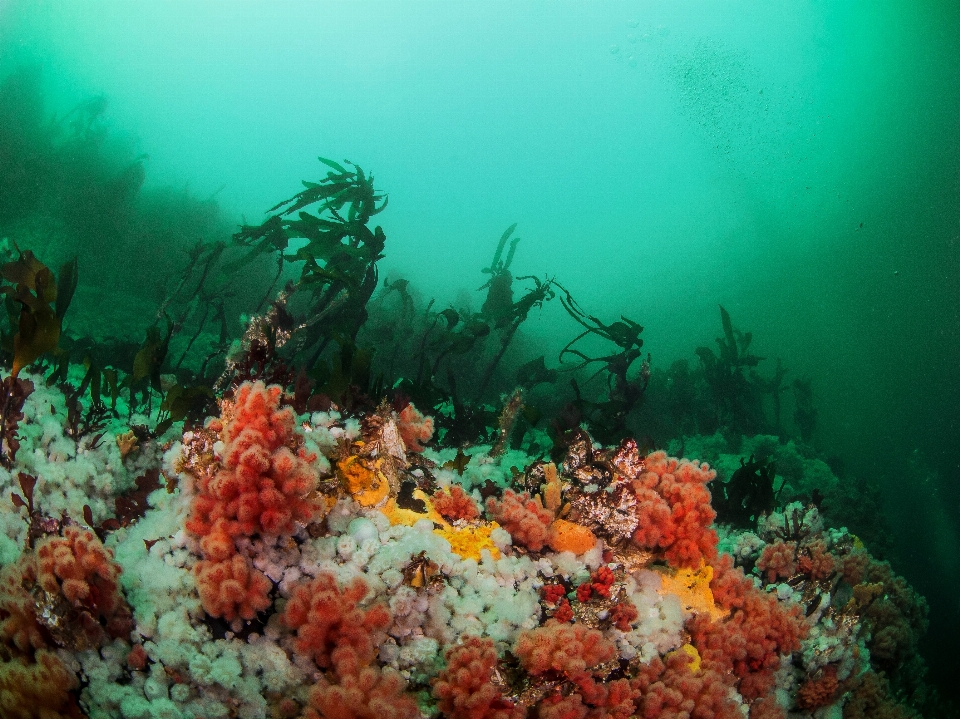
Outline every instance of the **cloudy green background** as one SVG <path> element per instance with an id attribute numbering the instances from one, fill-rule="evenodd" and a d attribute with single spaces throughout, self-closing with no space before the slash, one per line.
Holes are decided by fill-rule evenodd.
<path id="1" fill-rule="evenodd" d="M 148 156 L 148 183 L 186 185 L 198 196 L 215 195 L 228 216 L 258 221 L 265 209 L 320 172 L 316 155 L 350 159 L 373 171 L 391 203 L 381 220 L 389 238 L 384 269 L 407 277 L 426 294 L 448 299 L 478 286 L 500 232 L 518 221 L 517 273 L 557 276 L 591 312 L 611 319 L 621 312 L 641 322 L 655 365 L 663 367 L 719 334 L 717 303 L 725 305 L 739 327 L 754 331 L 757 354 L 781 357 L 793 376 L 812 376 L 820 413 L 819 446 L 884 488 L 900 554 L 898 568 L 932 598 L 935 636 L 951 636 L 960 626 L 958 535 L 960 512 L 960 17 L 957 3 L 926 0 L 765 0 L 534 2 L 212 2 L 0 0 L 0 73 L 24 63 L 41 66 L 51 106 L 63 110 L 92 95 L 106 94 L 114 132 Z M 572 334 L 569 322 L 553 307 L 534 320 L 531 330 L 555 345 Z M 943 674 L 956 671 L 956 659 L 937 664 Z"/>

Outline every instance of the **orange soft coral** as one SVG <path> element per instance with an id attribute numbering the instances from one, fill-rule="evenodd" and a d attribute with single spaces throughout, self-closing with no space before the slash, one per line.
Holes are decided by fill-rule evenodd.
<path id="1" fill-rule="evenodd" d="M 105 548 L 98 537 L 91 531 L 75 526 L 66 526 L 62 535 L 44 538 L 36 547 L 36 583 L 50 596 L 61 595 L 71 607 L 63 617 L 72 625 L 74 644 L 99 645 L 106 637 L 121 638 L 132 629 L 132 619 L 129 607 L 121 595 L 118 580 L 122 569 L 114 562 L 112 551 Z"/>
<path id="2" fill-rule="evenodd" d="M 528 493 L 517 494 L 507 488 L 500 500 L 490 497 L 487 501 L 487 509 L 494 520 L 510 533 L 513 542 L 534 551 L 539 551 L 549 542 L 551 534 L 550 525 L 554 518 L 554 513 L 544 508 L 539 497 L 531 499 Z"/>
<path id="3" fill-rule="evenodd" d="M 806 711 L 811 711 L 831 704 L 835 700 L 839 684 L 837 677 L 837 667 L 833 665 L 827 665 L 814 676 L 809 677 L 802 683 L 797 692 L 796 702 L 798 707 Z"/>
<path id="4" fill-rule="evenodd" d="M 637 703 L 637 715 L 646 719 L 686 719 L 690 717 L 711 717 L 715 719 L 742 719 L 738 704 L 730 698 L 730 676 L 714 663 L 702 662 L 700 668 L 693 671 L 693 657 L 684 650 L 668 654 L 663 660 L 657 658 L 642 666 L 630 683 L 639 696 Z"/>
<path id="5" fill-rule="evenodd" d="M 272 586 L 270 580 L 255 568 L 247 557 L 237 554 L 222 561 L 203 560 L 197 563 L 194 570 L 199 593 L 204 609 L 210 616 L 221 617 L 227 621 L 232 621 L 236 619 L 251 620 L 260 612 L 268 608 L 272 604 L 268 594 Z"/>
<path id="6" fill-rule="evenodd" d="M 788 542 L 778 541 L 766 545 L 756 563 L 757 568 L 766 573 L 768 583 L 776 582 L 780 578 L 787 579 L 797 571 L 797 542 Z"/>
<path id="7" fill-rule="evenodd" d="M 815 580 L 822 580 L 831 576 L 837 568 L 834 556 L 827 549 L 825 543 L 821 538 L 803 546 L 801 555 L 798 560 L 797 565 L 798 570 Z"/>
<path id="8" fill-rule="evenodd" d="M 448 650 L 446 654 L 447 667 L 433 680 L 433 694 L 438 700 L 438 709 L 449 719 L 521 719 L 525 713 L 523 709 L 504 699 L 500 690 L 492 681 L 497 655 L 492 640 L 468 635 L 462 643 Z"/>
<path id="9" fill-rule="evenodd" d="M 356 577 L 341 589 L 334 575 L 328 572 L 321 572 L 316 578 L 295 587 L 283 614 L 283 622 L 290 628 L 298 631 L 293 647 L 300 654 L 310 657 L 321 668 L 331 667 L 337 661 L 337 652 L 343 650 L 352 652 L 360 664 L 368 664 L 375 655 L 377 643 L 376 634 L 385 630 L 390 621 L 390 614 L 385 606 L 378 604 L 363 609 L 360 605 L 368 593 L 368 586 L 362 578 Z"/>
<path id="10" fill-rule="evenodd" d="M 780 604 L 775 596 L 761 592 L 739 569 L 734 569 L 728 555 L 724 555 L 717 567 L 711 586 L 717 604 L 731 611 L 727 618 L 714 622 L 705 614 L 696 615 L 685 625 L 695 646 L 703 658 L 727 668 L 739 679 L 738 691 L 747 699 L 754 699 L 764 696 L 773 689 L 774 673 L 780 665 L 780 656 L 798 650 L 808 628 L 798 604 Z"/>
<path id="11" fill-rule="evenodd" d="M 353 665 L 348 668 L 340 666 L 337 672 L 337 683 L 323 682 L 312 689 L 309 696 L 309 705 L 302 714 L 302 719 L 418 719 L 421 715 L 415 697 L 405 692 L 406 682 L 398 672 L 390 668 L 382 669 L 378 667 Z"/>
<path id="12" fill-rule="evenodd" d="M 295 416 L 289 407 L 280 408 L 281 388 L 277 386 L 266 387 L 262 382 L 246 382 L 239 387 L 232 402 L 224 402 L 221 440 L 224 444 L 222 469 L 213 476 L 200 478 L 187 529 L 200 537 L 216 534 L 220 552 L 206 557 L 210 559 L 226 559 L 223 554 L 229 550 L 227 538 L 258 533 L 276 535 L 291 532 L 298 522 L 307 523 L 314 517 L 319 506 L 312 494 L 316 487 L 317 475 L 300 446 L 301 441 L 295 430 Z"/>
<path id="13" fill-rule="evenodd" d="M 209 425 L 211 430 L 219 429 L 224 445 L 222 467 L 216 474 L 200 476 L 186 529 L 200 537 L 200 548 L 204 558 L 195 568 L 199 593 L 207 614 L 231 621 L 238 619 L 249 620 L 269 606 L 270 581 L 245 558 L 237 555 L 235 540 L 240 535 L 292 533 L 296 524 L 310 522 L 319 510 L 319 500 L 314 496 L 318 475 L 309 463 L 314 459 L 303 452 L 301 439 L 296 432 L 294 412 L 288 407 L 280 408 L 282 390 L 279 386 L 245 382 L 238 388 L 232 401 L 223 403 L 223 418 Z"/>
<path id="14" fill-rule="evenodd" d="M 48 644 L 36 617 L 36 601 L 27 588 L 36 584 L 36 569 L 35 556 L 31 553 L 25 553 L 16 563 L 8 565 L 0 569 L 0 647 L 14 648 L 19 652 L 30 656 L 34 650 L 47 648 Z"/>
<path id="15" fill-rule="evenodd" d="M 408 403 L 399 414 L 398 429 L 408 451 L 419 453 L 423 452 L 425 443 L 431 439 L 434 431 L 433 419 L 420 413 L 412 403 Z"/>
<path id="16" fill-rule="evenodd" d="M 522 632 L 515 642 L 513 653 L 530 674 L 536 675 L 551 671 L 560 673 L 571 679 L 581 676 L 600 665 L 614 658 L 618 654 L 615 645 L 598 630 L 588 628 L 579 624 L 564 624 L 551 619 L 542 627 Z"/>
<path id="17" fill-rule="evenodd" d="M 458 485 L 452 485 L 448 491 L 437 490 L 431 498 L 435 510 L 448 521 L 465 520 L 472 520 L 479 517 L 479 509 L 471 497 Z"/>
<path id="18" fill-rule="evenodd" d="M 695 568 L 703 561 L 710 562 L 716 557 L 717 535 L 710 527 L 716 515 L 711 506 L 711 495 L 705 485 L 717 475 L 708 465 L 668 457 L 664 451 L 651 453 L 644 461 L 645 471 L 630 483 L 637 501 L 635 508 L 639 522 L 632 536 L 634 542 L 643 548 L 663 551 L 666 559 L 672 566 Z"/>
<path id="19" fill-rule="evenodd" d="M 86 715 L 78 708 L 73 692 L 79 685 L 77 678 L 54 653 L 47 650 L 37 651 L 33 660 L 29 661 L 23 658 L 14 658 L 8 661 L 0 660 L 0 705 L 4 719 L 81 719 Z"/>

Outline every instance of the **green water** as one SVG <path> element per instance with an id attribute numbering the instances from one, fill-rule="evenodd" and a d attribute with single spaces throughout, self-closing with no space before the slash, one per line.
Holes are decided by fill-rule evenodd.
<path id="1" fill-rule="evenodd" d="M 212 235 L 262 220 L 264 210 L 298 190 L 297 180 L 319 177 L 316 155 L 349 159 L 372 171 L 391 203 L 380 219 L 389 237 L 381 277 L 406 277 L 422 296 L 449 303 L 468 292 L 476 311 L 485 267 L 505 226 L 519 222 L 514 273 L 558 278 L 592 314 L 613 320 L 621 313 L 641 323 L 654 368 L 664 368 L 720 334 L 717 304 L 727 307 L 737 326 L 754 332 L 754 353 L 812 380 L 819 417 L 816 446 L 883 491 L 896 565 L 931 601 L 933 671 L 948 677 L 959 668 L 945 643 L 960 627 L 957 543 L 960 505 L 960 8 L 949 2 L 376 2 L 0 2 L 0 77 L 27 66 L 45 90 L 45 113 L 65 113 L 82 101 L 103 94 L 110 139 L 103 151 L 126 159 L 145 153 L 146 191 L 216 200 L 202 226 Z M 141 262 L 178 263 L 185 241 L 157 218 L 139 245 L 115 256 L 92 229 L 82 251 L 104 259 L 84 268 L 82 292 L 125 283 L 129 292 L 151 302 Z M 554 302 L 525 324 L 526 342 L 546 346 L 548 363 L 578 329 Z M 65 236 L 37 231 L 51 258 L 74 250 Z"/>

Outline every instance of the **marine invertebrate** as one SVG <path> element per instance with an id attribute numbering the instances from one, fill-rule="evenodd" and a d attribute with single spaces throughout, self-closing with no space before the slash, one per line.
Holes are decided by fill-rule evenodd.
<path id="1" fill-rule="evenodd" d="M 36 583 L 48 596 L 60 594 L 70 605 L 70 610 L 61 610 L 60 615 L 75 614 L 75 619 L 69 621 L 67 616 L 61 616 L 61 621 L 69 626 L 48 626 L 50 630 L 57 629 L 57 634 L 75 632 L 82 627 L 85 639 L 71 638 L 72 642 L 83 641 L 95 645 L 104 640 L 103 634 L 113 638 L 121 637 L 128 633 L 132 625 L 129 607 L 121 595 L 118 580 L 122 569 L 113 561 L 113 552 L 105 548 L 93 532 L 73 525 L 63 529 L 63 536 L 51 536 L 41 541 L 36 548 Z"/>
<path id="2" fill-rule="evenodd" d="M 711 562 L 716 558 L 717 535 L 710 527 L 716 515 L 710 504 L 711 496 L 705 485 L 717 475 L 708 465 L 669 457 L 662 450 L 646 456 L 644 470 L 631 484 L 637 500 L 636 512 L 640 519 L 637 527 L 632 536 L 633 541 L 641 547 L 662 550 L 666 559 L 673 566 L 696 568 L 702 561 Z"/>
<path id="3" fill-rule="evenodd" d="M 280 408 L 282 387 L 246 382 L 238 388 L 232 401 L 223 403 L 221 421 L 211 427 L 220 428 L 223 445 L 221 470 L 202 474 L 197 477 L 197 490 L 185 528 L 199 537 L 204 558 L 195 567 L 198 588 L 207 614 L 231 620 L 239 618 L 247 620 L 269 605 L 267 594 L 272 584 L 246 558 L 235 554 L 236 537 L 258 534 L 277 535 L 291 532 L 297 522 L 308 523 L 318 512 L 320 500 L 312 495 L 317 483 L 317 474 L 294 428 L 295 417 L 289 407 Z"/>
<path id="4" fill-rule="evenodd" d="M 438 490 L 433 494 L 432 499 L 434 509 L 447 520 L 451 521 L 476 519 L 480 514 L 479 509 L 471 497 L 458 485 L 452 485 L 448 491 Z"/>
<path id="5" fill-rule="evenodd" d="M 756 563 L 757 568 L 766 573 L 767 581 L 771 583 L 775 582 L 780 578 L 790 578 L 797 570 L 797 543 L 778 541 L 766 545 Z"/>
<path id="6" fill-rule="evenodd" d="M 816 676 L 808 677 L 798 689 L 796 702 L 798 707 L 804 710 L 809 711 L 825 706 L 833 702 L 836 696 L 839 685 L 836 665 L 826 665 Z"/>
<path id="7" fill-rule="evenodd" d="M 544 508 L 539 496 L 531 499 L 528 493 L 517 494 L 508 488 L 499 500 L 493 497 L 487 499 L 487 510 L 496 522 L 509 532 L 514 542 L 534 551 L 539 551 L 548 543 L 551 537 L 550 525 L 554 518 L 553 512 Z"/>
<path id="8" fill-rule="evenodd" d="M 564 624 L 552 619 L 541 627 L 521 633 L 514 644 L 513 653 L 530 674 L 538 675 L 551 671 L 575 680 L 618 655 L 616 648 L 600 631 L 577 624 Z"/>
<path id="9" fill-rule="evenodd" d="M 313 580 L 300 584 L 294 589 L 282 615 L 284 625 L 297 631 L 294 647 L 298 653 L 310 657 L 321 669 L 335 665 L 337 653 L 350 652 L 354 659 L 362 665 L 369 664 L 375 655 L 378 642 L 376 635 L 389 625 L 390 613 L 384 605 L 378 603 L 364 609 L 361 605 L 369 590 L 366 582 L 360 577 L 355 578 L 341 588 L 333 574 L 321 571 Z"/>
<path id="10" fill-rule="evenodd" d="M 323 681 L 310 690 L 308 706 L 301 715 L 302 719 L 416 719 L 421 716 L 415 697 L 405 692 L 406 682 L 398 672 L 389 668 L 383 669 L 363 664 L 343 653 L 340 657 L 335 670 L 336 682 Z"/>
<path id="11" fill-rule="evenodd" d="M 73 692 L 79 685 L 77 678 L 51 650 L 40 650 L 31 661 L 19 656 L 8 660 L 0 659 L 0 705 L 3 709 L 3 716 L 12 719 L 81 719 L 85 716 L 78 706 Z"/>
<path id="12" fill-rule="evenodd" d="M 219 561 L 205 560 L 197 563 L 195 570 L 197 587 L 204 609 L 209 615 L 222 618 L 229 622 L 236 619 L 251 620 L 260 612 L 268 608 L 272 603 L 268 594 L 273 585 L 269 579 L 253 567 L 248 557 L 237 554 Z"/>
<path id="13" fill-rule="evenodd" d="M 694 645 L 702 657 L 728 669 L 739 679 L 738 690 L 747 699 L 760 698 L 772 689 L 774 681 L 773 674 L 780 665 L 780 656 L 797 650 L 808 629 L 798 604 L 781 605 L 773 595 L 763 593 L 738 569 L 733 569 L 730 562 L 725 561 L 718 566 L 711 586 L 716 603 L 730 611 L 727 617 L 713 622 L 707 614 L 695 614 L 686 625 Z"/>
<path id="14" fill-rule="evenodd" d="M 708 661 L 699 662 L 698 667 L 692 653 L 685 651 L 675 651 L 662 658 L 655 658 L 641 668 L 631 684 L 638 695 L 637 703 L 637 715 L 646 719 L 685 719 L 692 716 L 712 717 L 716 719 L 741 719 L 740 706 L 730 698 L 729 677 L 718 664 Z"/>
<path id="15" fill-rule="evenodd" d="M 433 418 L 424 416 L 412 403 L 408 403 L 399 413 L 397 426 L 401 437 L 408 451 L 419 453 L 423 453 L 425 443 L 429 442 L 434 432 L 434 425 Z"/>
<path id="16" fill-rule="evenodd" d="M 214 531 L 222 531 L 233 537 L 258 533 L 275 534 L 291 532 L 296 522 L 307 522 L 313 518 L 319 507 L 317 500 L 309 496 L 316 486 L 317 476 L 301 446 L 302 441 L 294 428 L 295 418 L 290 407 L 279 407 L 283 388 L 275 385 L 267 387 L 262 382 L 248 383 L 238 387 L 233 401 L 224 403 L 222 420 L 223 468 L 211 478 L 200 477 L 198 491 L 187 527 L 192 532 L 202 537 Z"/>
<path id="17" fill-rule="evenodd" d="M 468 635 L 457 645 L 448 649 L 445 656 L 446 666 L 432 682 L 432 694 L 438 701 L 437 707 L 448 719 L 522 719 L 526 712 L 522 708 L 504 699 L 501 689 L 493 683 L 493 676 L 497 661 L 497 655 L 492 640 Z"/>

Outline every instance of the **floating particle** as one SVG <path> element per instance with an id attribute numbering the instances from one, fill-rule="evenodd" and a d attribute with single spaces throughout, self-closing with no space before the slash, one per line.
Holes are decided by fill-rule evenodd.
<path id="1" fill-rule="evenodd" d="M 610 52 L 615 55 L 620 52 L 619 51 L 620 49 L 618 45 L 614 44 L 610 46 Z"/>
<path id="2" fill-rule="evenodd" d="M 627 23 L 626 23 L 628 27 L 635 28 L 639 25 L 639 21 L 634 19 L 632 19 L 627 21 Z"/>

